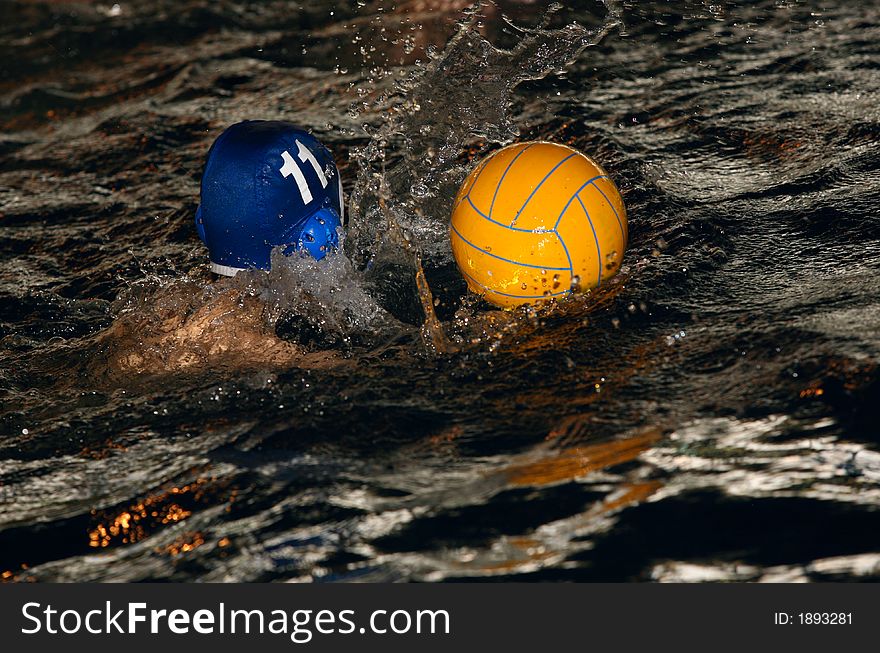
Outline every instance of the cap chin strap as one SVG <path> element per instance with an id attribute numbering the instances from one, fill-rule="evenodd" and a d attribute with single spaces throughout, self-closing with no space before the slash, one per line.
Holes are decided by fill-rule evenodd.
<path id="1" fill-rule="evenodd" d="M 236 275 L 239 272 L 244 270 L 246 268 L 240 268 L 232 266 L 222 265 L 211 261 L 211 271 L 218 274 L 231 277 Z"/>

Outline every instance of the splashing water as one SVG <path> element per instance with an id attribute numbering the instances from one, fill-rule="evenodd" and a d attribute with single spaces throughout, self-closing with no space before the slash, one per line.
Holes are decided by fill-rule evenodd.
<path id="1" fill-rule="evenodd" d="M 520 133 L 511 117 L 514 90 L 523 81 L 540 79 L 572 62 L 586 48 L 597 43 L 620 23 L 618 5 L 609 0 L 605 22 L 593 31 L 575 23 L 553 30 L 545 28 L 562 5 L 550 5 L 538 28 L 526 29 L 506 22 L 520 36 L 517 45 L 509 50 L 498 49 L 480 34 L 482 2 L 468 9 L 443 51 L 429 50 L 430 62 L 394 83 L 394 87 L 378 93 L 375 101 L 362 107 L 361 112 L 384 116 L 382 124 L 370 130 L 370 142 L 351 153 L 356 167 L 356 180 L 349 204 L 349 245 L 344 250 L 375 285 L 383 283 L 373 271 L 391 266 L 398 281 L 411 285 L 420 299 L 423 340 L 436 352 L 451 350 L 435 312 L 430 286 L 423 270 L 423 257 L 436 266 L 435 258 L 449 264 L 448 221 L 452 200 L 470 165 L 470 160 L 492 145 L 508 143 Z M 470 151 L 470 159 L 461 161 L 461 152 Z M 390 77 L 379 72 L 379 80 Z"/>
<path id="2" fill-rule="evenodd" d="M 393 328 L 392 319 L 362 285 L 362 278 L 342 251 L 331 252 L 319 262 L 305 254 L 286 256 L 278 249 L 272 254 L 272 268 L 268 274 L 252 273 L 235 277 L 243 289 L 257 295 L 267 306 L 272 323 L 298 316 L 306 319 L 308 325 L 316 332 L 340 337 L 349 343 L 352 338 L 372 338 Z M 340 234 L 340 243 L 344 245 L 344 235 Z"/>
<path id="3" fill-rule="evenodd" d="M 523 81 L 540 79 L 563 69 L 588 47 L 594 45 L 620 24 L 619 6 L 611 0 L 605 3 L 609 11 L 601 27 L 591 30 L 575 22 L 557 30 L 545 28 L 562 6 L 554 3 L 548 8 L 539 27 L 528 29 L 507 23 L 519 36 L 516 46 L 507 51 L 496 47 L 480 34 L 482 2 L 474 5 L 466 14 L 442 52 L 432 51 L 428 63 L 388 90 L 379 94 L 375 104 L 366 110 L 384 116 L 383 122 L 371 132 L 369 143 L 352 154 L 358 170 L 350 203 L 351 252 L 360 267 L 381 259 L 400 247 L 400 242 L 388 241 L 390 229 L 376 206 L 382 196 L 401 228 L 417 240 L 419 249 L 427 256 L 449 259 L 447 232 L 452 200 L 473 159 L 485 153 L 488 146 L 509 143 L 520 133 L 511 115 L 514 91 Z M 462 161 L 461 152 L 470 152 L 467 160 Z"/>

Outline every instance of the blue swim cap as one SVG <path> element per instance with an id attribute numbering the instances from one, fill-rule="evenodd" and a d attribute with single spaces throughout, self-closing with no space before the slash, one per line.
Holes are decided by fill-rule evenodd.
<path id="1" fill-rule="evenodd" d="M 285 255 L 303 249 L 319 260 L 339 244 L 337 229 L 342 224 L 343 208 L 341 179 L 331 154 L 316 138 L 291 123 L 279 121 L 244 121 L 228 128 L 216 139 L 209 152 L 202 179 L 200 201 L 195 220 L 199 235 L 208 248 L 212 271 L 229 277 L 246 268 L 270 269 L 270 252 L 275 246 L 286 246 Z"/>

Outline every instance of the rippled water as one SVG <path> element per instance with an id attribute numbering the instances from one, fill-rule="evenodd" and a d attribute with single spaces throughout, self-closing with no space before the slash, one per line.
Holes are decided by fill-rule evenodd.
<path id="1" fill-rule="evenodd" d="M 880 6 L 845 2 L 584 2 L 578 10 L 510 0 L 473 11 L 465 1 L 415 0 L 395 3 L 244 2 L 6 3 L 0 9 L 0 521 L 0 574 L 7 580 L 434 580 L 476 578 L 555 580 L 876 580 L 880 575 L 880 430 L 880 281 L 880 165 Z M 504 143 L 530 137 L 569 143 L 600 160 L 620 186 L 629 209 L 631 242 L 618 277 L 597 291 L 538 312 L 499 313 L 467 294 L 446 242 L 446 222 L 455 187 L 478 158 Z M 281 259 L 273 271 L 214 283 L 193 225 L 202 162 L 211 142 L 228 124 L 247 118 L 287 119 L 310 128 L 335 151 L 345 182 L 350 212 L 345 252 L 322 262 Z"/>

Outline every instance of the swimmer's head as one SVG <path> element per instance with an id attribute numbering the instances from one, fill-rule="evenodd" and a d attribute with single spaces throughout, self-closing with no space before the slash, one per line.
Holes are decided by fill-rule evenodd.
<path id="1" fill-rule="evenodd" d="M 200 203 L 196 215 L 196 225 L 201 239 L 208 247 L 212 271 L 231 277 L 241 270 L 250 268 L 269 269 L 271 250 L 280 246 L 285 255 L 304 250 L 319 260 L 338 245 L 338 229 L 342 225 L 343 207 L 341 179 L 331 154 L 315 137 L 290 123 L 279 121 L 246 121 L 231 126 L 219 136 L 210 149 L 202 178 Z"/>

